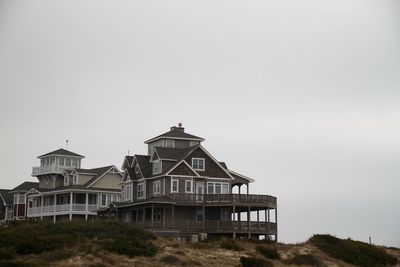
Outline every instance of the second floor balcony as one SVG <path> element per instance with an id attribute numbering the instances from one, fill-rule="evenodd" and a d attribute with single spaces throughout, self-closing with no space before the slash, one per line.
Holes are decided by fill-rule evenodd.
<path id="1" fill-rule="evenodd" d="M 37 176 L 47 174 L 62 174 L 64 170 L 74 168 L 71 166 L 61 166 L 57 164 L 49 164 L 51 165 L 46 165 L 32 168 L 32 176 Z"/>

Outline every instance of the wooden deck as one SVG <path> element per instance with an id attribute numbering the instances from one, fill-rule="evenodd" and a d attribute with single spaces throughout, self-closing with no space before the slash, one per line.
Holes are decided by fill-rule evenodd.
<path id="1" fill-rule="evenodd" d="M 265 234 L 269 234 L 273 235 L 277 233 L 277 228 L 276 223 L 270 222 L 265 222 L 249 221 L 251 222 L 244 221 L 240 222 L 226 221 L 196 221 L 192 220 L 168 221 L 153 221 L 147 220 L 145 221 L 132 222 L 133 225 L 139 228 L 142 228 L 153 231 L 173 231 L 181 233 L 198 233 L 202 232 L 220 234 L 244 233 Z"/>
<path id="2" fill-rule="evenodd" d="M 190 194 L 180 194 L 176 193 L 168 195 L 168 198 L 173 202 L 180 205 L 186 205 L 190 204 L 203 205 L 203 204 L 208 206 L 213 205 L 242 205 L 249 206 L 247 205 L 256 206 L 266 206 L 272 208 L 277 208 L 277 198 L 272 196 L 267 195 L 241 194 L 206 194 L 202 195 Z"/>

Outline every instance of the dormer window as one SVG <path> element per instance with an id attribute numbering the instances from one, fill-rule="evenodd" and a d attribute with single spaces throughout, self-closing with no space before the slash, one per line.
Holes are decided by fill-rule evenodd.
<path id="1" fill-rule="evenodd" d="M 204 171 L 205 169 L 205 159 L 203 158 L 192 158 L 192 168 L 197 171 Z"/>
<path id="2" fill-rule="evenodd" d="M 78 176 L 79 175 L 75 174 L 73 176 L 73 184 L 78 184 Z"/>
<path id="3" fill-rule="evenodd" d="M 153 174 L 157 174 L 161 173 L 162 169 L 162 163 L 159 159 L 158 161 L 153 162 Z"/>
<path id="4" fill-rule="evenodd" d="M 165 142 L 165 147 L 174 148 L 174 140 L 172 139 L 166 139 Z"/>
<path id="5" fill-rule="evenodd" d="M 136 165 L 135 168 L 135 173 L 138 175 L 140 171 L 139 166 L 140 165 Z"/>

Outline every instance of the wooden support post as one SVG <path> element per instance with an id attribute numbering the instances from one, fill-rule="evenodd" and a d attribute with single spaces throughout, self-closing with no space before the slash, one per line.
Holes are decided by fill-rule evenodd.
<path id="1" fill-rule="evenodd" d="M 203 225 L 203 231 L 205 234 L 205 215 L 206 217 L 205 212 L 205 207 L 203 204 L 202 210 L 203 216 L 203 220 L 202 225 L 203 223 L 202 227 Z"/>
<path id="2" fill-rule="evenodd" d="M 73 201 L 73 192 L 70 192 L 70 206 L 69 210 L 70 212 L 69 216 L 69 220 L 72 221 L 72 217 L 73 203 L 72 205 Z"/>
<path id="3" fill-rule="evenodd" d="M 250 213 L 250 206 L 248 206 L 247 216 L 248 232 L 248 236 L 249 240 L 251 236 L 250 227 L 251 229 Z"/>
<path id="4" fill-rule="evenodd" d="M 232 223 L 233 229 L 233 239 L 236 239 L 236 228 L 235 221 L 236 223 L 235 218 L 236 216 L 235 205 L 233 205 L 233 225 Z"/>
<path id="5" fill-rule="evenodd" d="M 163 214 L 162 217 L 163 215 L 162 221 L 163 219 L 163 229 L 165 229 L 165 206 L 162 210 Z"/>
<path id="6" fill-rule="evenodd" d="M 174 227 L 175 223 L 175 211 L 174 204 L 172 204 L 172 224 Z"/>
<path id="7" fill-rule="evenodd" d="M 154 218 L 154 204 L 152 204 L 151 207 L 151 228 L 153 228 Z"/>
<path id="8" fill-rule="evenodd" d="M 89 213 L 88 207 L 89 203 L 88 205 L 89 200 L 88 193 L 86 193 L 85 208 L 85 221 L 89 220 L 88 219 L 88 211 Z"/>
<path id="9" fill-rule="evenodd" d="M 43 206 L 44 198 L 42 194 L 41 199 L 41 220 L 43 220 Z"/>
<path id="10" fill-rule="evenodd" d="M 257 220 L 258 226 L 258 230 L 260 230 L 260 226 L 259 213 L 259 209 L 257 209 Z"/>
<path id="11" fill-rule="evenodd" d="M 278 214 L 277 216 L 277 206 L 275 209 L 275 230 L 276 228 L 275 242 L 278 242 L 278 227 L 277 220 L 278 222 L 277 218 Z"/>
<path id="12" fill-rule="evenodd" d="M 267 226 L 268 238 L 270 234 L 270 213 L 269 206 L 266 211 L 267 213 Z"/>

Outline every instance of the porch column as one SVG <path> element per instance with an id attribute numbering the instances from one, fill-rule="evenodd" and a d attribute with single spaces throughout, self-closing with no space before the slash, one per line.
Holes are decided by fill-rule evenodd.
<path id="1" fill-rule="evenodd" d="M 241 192 L 241 188 L 242 184 L 241 184 L 239 185 L 238 186 L 238 193 L 240 196 Z"/>
<path id="2" fill-rule="evenodd" d="M 152 204 L 151 207 L 151 228 L 153 228 L 153 223 L 154 225 L 153 219 L 154 221 L 154 204 Z"/>
<path id="3" fill-rule="evenodd" d="M 175 211 L 174 204 L 172 204 L 172 223 L 173 227 L 175 223 Z"/>
<path id="4" fill-rule="evenodd" d="M 137 207 L 135 210 L 135 224 L 139 223 L 138 222 L 138 213 L 139 209 Z"/>
<path id="5" fill-rule="evenodd" d="M 275 241 L 277 244 L 278 240 L 278 228 L 277 224 L 278 226 L 277 221 L 278 221 L 277 216 L 277 208 L 275 208 L 275 224 L 276 230 Z"/>
<path id="6" fill-rule="evenodd" d="M 163 229 L 165 229 L 165 208 L 166 210 L 165 206 L 162 210 L 163 214 Z"/>
<path id="7" fill-rule="evenodd" d="M 267 215 L 267 231 L 269 236 L 270 232 L 270 217 L 269 206 L 266 211 L 267 213 L 266 217 Z"/>
<path id="8" fill-rule="evenodd" d="M 88 207 L 88 202 L 89 200 L 88 193 L 86 193 L 86 200 L 85 205 L 86 203 L 85 210 L 86 211 L 85 218 L 86 222 L 88 219 L 88 210 L 89 212 Z"/>
<path id="9" fill-rule="evenodd" d="M 250 227 L 251 227 L 250 214 L 250 206 L 248 206 L 247 216 L 248 230 L 248 238 L 252 237 L 251 236 Z"/>
<path id="10" fill-rule="evenodd" d="M 54 199 L 53 214 L 54 214 L 53 217 L 53 221 L 55 224 L 56 220 L 56 214 L 55 216 L 57 201 L 57 196 L 58 195 L 54 194 Z"/>
<path id="11" fill-rule="evenodd" d="M 146 211 L 145 213 L 146 210 L 144 206 L 143 209 L 142 208 L 143 211 L 143 215 L 142 213 L 143 217 L 142 215 L 143 226 L 144 228 L 145 223 Z"/>
<path id="12" fill-rule="evenodd" d="M 247 183 L 247 195 L 249 195 L 249 183 Z"/>
<path id="13" fill-rule="evenodd" d="M 233 213 L 232 211 L 233 215 L 233 225 L 232 223 L 233 229 L 233 239 L 236 239 L 236 227 L 235 222 L 236 222 L 235 218 L 236 216 L 235 205 L 233 205 Z"/>
<path id="14" fill-rule="evenodd" d="M 206 217 L 205 212 L 205 207 L 204 204 L 202 208 L 203 216 L 203 232 L 205 232 L 205 215 Z"/>
<path id="15" fill-rule="evenodd" d="M 70 210 L 69 219 L 71 222 L 72 220 L 72 211 L 73 205 L 72 207 L 73 199 L 73 192 L 70 192 L 70 207 L 69 212 Z"/>
<path id="16" fill-rule="evenodd" d="M 41 220 L 43 220 L 43 202 L 44 198 L 42 194 L 41 199 Z"/>
<path id="17" fill-rule="evenodd" d="M 257 209 L 257 217 L 258 229 L 260 229 L 260 225 L 259 214 L 259 209 Z"/>

